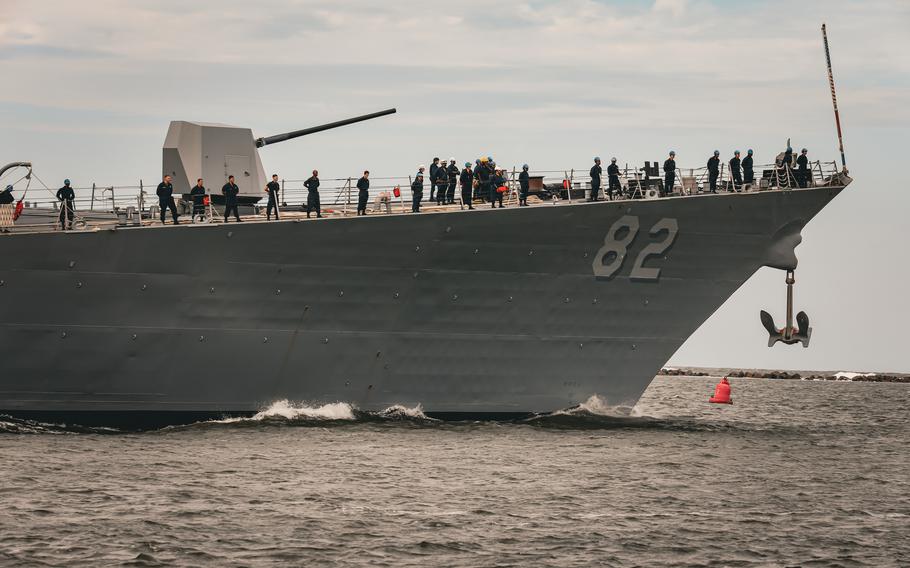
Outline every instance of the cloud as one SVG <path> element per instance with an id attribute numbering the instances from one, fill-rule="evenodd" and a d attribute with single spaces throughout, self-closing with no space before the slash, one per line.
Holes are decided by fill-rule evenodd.
<path id="1" fill-rule="evenodd" d="M 653 12 L 658 13 L 665 12 L 670 14 L 675 17 L 681 17 L 686 10 L 687 0 L 655 0 L 653 7 Z"/>
<path id="2" fill-rule="evenodd" d="M 38 44 L 15 44 L 4 46 L 0 52 L 0 59 L 94 59 L 111 57 L 112 53 L 98 49 L 88 49 L 69 47 Z"/>
<path id="3" fill-rule="evenodd" d="M 795 6 L 782 0 L 750 12 L 747 27 L 738 8 L 702 0 L 658 0 L 652 3 L 581 0 L 523 0 L 488 3 L 471 0 L 457 4 L 416 2 L 377 3 L 366 0 L 263 0 L 254 8 L 242 0 L 200 0 L 189 5 L 179 0 L 95 0 L 81 4 L 50 0 L 39 9 L 14 9 L 1 25 L 0 60 L 5 76 L 16 78 L 17 88 L 0 92 L 0 103 L 89 112 L 156 117 L 163 132 L 170 119 L 185 118 L 243 124 L 268 130 L 319 122 L 380 107 L 399 106 L 396 122 L 411 128 L 414 141 L 423 138 L 420 125 L 433 123 L 444 132 L 458 132 L 464 121 L 479 122 L 474 131 L 513 132 L 517 123 L 529 123 L 541 131 L 595 132 L 599 129 L 676 130 L 708 129 L 724 136 L 744 131 L 796 130 L 818 121 L 830 121 L 817 17 L 820 2 Z M 900 101 L 910 87 L 908 64 L 901 54 L 908 41 L 901 20 L 909 10 L 882 2 L 842 3 L 829 22 L 845 120 L 885 126 L 908 121 L 910 111 Z M 63 123 L 51 114 L 31 113 L 31 125 L 49 130 Z M 96 120 L 84 120 L 86 129 L 97 129 Z"/>

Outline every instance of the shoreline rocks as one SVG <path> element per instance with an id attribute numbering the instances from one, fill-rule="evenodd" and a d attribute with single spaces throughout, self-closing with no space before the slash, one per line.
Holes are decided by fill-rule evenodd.
<path id="1" fill-rule="evenodd" d="M 910 375 L 902 374 L 893 374 L 838 372 L 801 372 L 775 370 L 681 368 L 665 367 L 660 370 L 657 376 L 679 376 L 694 377 L 725 376 L 731 378 L 752 378 L 790 380 L 848 382 L 873 382 L 910 383 Z"/>

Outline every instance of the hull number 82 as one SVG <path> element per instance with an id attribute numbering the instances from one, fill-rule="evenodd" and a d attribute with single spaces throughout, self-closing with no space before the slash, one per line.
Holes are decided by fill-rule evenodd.
<path id="1" fill-rule="evenodd" d="M 620 271 L 639 232 L 640 225 L 638 216 L 625 215 L 614 223 L 605 236 L 604 243 L 595 256 L 592 267 L 597 279 L 610 280 Z M 628 278 L 638 281 L 658 281 L 661 271 L 660 267 L 645 267 L 645 262 L 652 257 L 664 255 L 674 244 L 678 233 L 678 221 L 672 218 L 663 218 L 650 228 L 649 233 L 652 240 L 638 253 Z"/>

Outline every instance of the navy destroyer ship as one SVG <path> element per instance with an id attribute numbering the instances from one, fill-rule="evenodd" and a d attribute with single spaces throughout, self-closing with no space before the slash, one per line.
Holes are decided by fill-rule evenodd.
<path id="1" fill-rule="evenodd" d="M 794 271 L 801 229 L 852 181 L 843 165 L 816 163 L 804 189 L 791 182 L 786 165 L 774 164 L 750 186 L 734 192 L 704 193 L 698 180 L 680 178 L 681 184 L 656 197 L 637 173 L 623 176 L 634 197 L 593 203 L 573 198 L 570 181 L 563 199 L 535 202 L 531 206 L 467 211 L 455 204 L 411 215 L 394 209 L 358 218 L 339 211 L 311 221 L 285 212 L 280 222 L 196 223 L 168 226 L 114 215 L 84 218 L 82 229 L 65 232 L 27 223 L 0 237 L 0 340 L 6 347 L 0 377 L 0 414 L 45 421 L 113 425 L 162 425 L 230 415 L 249 415 L 275 401 L 348 402 L 363 410 L 420 405 L 428 415 L 453 418 L 518 416 L 575 406 L 595 394 L 612 404 L 634 404 L 661 367 L 689 336 L 762 266 Z M 265 183 L 256 148 L 269 142 L 241 129 L 198 123 L 173 123 L 164 148 L 164 172 L 174 175 L 177 194 L 196 177 L 220 179 L 233 170 L 252 196 Z M 772 341 L 808 342 L 807 319 L 794 327 L 789 319 L 783 329 L 768 325 Z M 253 151 L 245 154 L 236 145 L 244 141 Z"/>

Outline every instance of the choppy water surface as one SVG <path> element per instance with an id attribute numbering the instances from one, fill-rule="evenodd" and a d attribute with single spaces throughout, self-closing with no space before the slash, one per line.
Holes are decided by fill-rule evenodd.
<path id="1" fill-rule="evenodd" d="M 364 415 L 342 403 L 314 409 L 275 405 L 266 416 L 140 433 L 119 433 L 0 421 L 0 565 L 167 565 L 588 566 L 592 565 L 823 566 L 910 566 L 909 385 L 733 380 L 735 406 L 708 405 L 714 378 L 657 378 L 630 418 L 603 417 L 598 406 L 517 423 L 437 423 L 407 409 L 393 409 L 383 415 Z"/>

